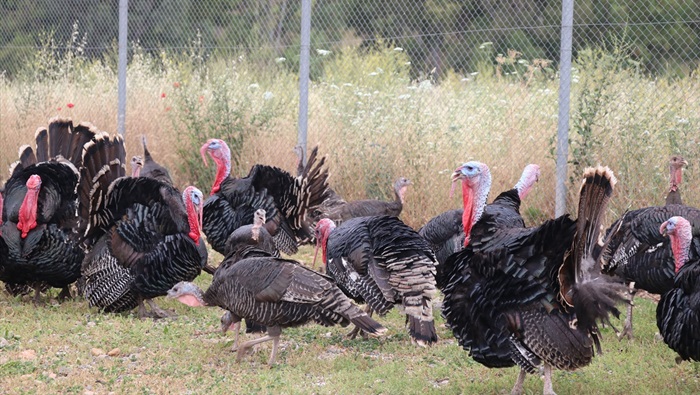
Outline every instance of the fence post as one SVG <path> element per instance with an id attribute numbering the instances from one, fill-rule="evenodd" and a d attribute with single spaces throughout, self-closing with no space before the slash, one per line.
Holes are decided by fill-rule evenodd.
<path id="1" fill-rule="evenodd" d="M 561 33 L 560 72 L 559 101 L 557 136 L 556 182 L 555 215 L 557 217 L 566 213 L 566 201 L 567 191 L 566 187 L 567 175 L 568 139 L 570 101 L 571 69 L 572 45 L 574 0 L 562 0 L 562 20 Z"/>
<path id="2" fill-rule="evenodd" d="M 125 134 L 126 91 L 127 87 L 126 82 L 127 54 L 128 4 L 128 0 L 119 0 L 119 17 L 118 40 L 118 103 L 117 126 L 118 133 L 124 137 Z"/>
<path id="3" fill-rule="evenodd" d="M 306 166 L 308 113 L 308 98 L 310 67 L 310 31 L 311 9 L 311 0 L 302 0 L 301 5 L 301 33 L 299 87 L 300 92 L 299 101 L 298 128 L 298 142 L 303 152 L 304 164 Z"/>

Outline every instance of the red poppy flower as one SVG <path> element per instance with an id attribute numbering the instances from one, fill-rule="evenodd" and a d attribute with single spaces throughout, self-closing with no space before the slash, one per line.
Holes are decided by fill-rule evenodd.
<path id="1" fill-rule="evenodd" d="M 66 107 L 67 106 L 69 108 L 73 108 L 74 106 L 74 104 L 72 103 L 67 103 Z"/>

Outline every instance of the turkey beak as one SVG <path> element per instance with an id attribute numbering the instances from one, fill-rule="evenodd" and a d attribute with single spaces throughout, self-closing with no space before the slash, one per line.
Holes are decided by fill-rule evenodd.
<path id="1" fill-rule="evenodd" d="M 206 155 L 208 148 L 209 144 L 207 141 L 200 149 L 200 153 L 204 163 L 205 167 L 208 167 L 208 163 L 207 160 Z"/>
<path id="2" fill-rule="evenodd" d="M 665 237 L 667 236 L 667 229 L 668 221 L 666 221 L 662 223 L 659 229 L 660 233 Z"/>

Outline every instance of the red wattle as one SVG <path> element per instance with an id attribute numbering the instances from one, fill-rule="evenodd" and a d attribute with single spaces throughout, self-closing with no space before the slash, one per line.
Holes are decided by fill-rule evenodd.
<path id="1" fill-rule="evenodd" d="M 472 226 L 473 218 L 473 205 L 474 197 L 473 195 L 474 191 L 468 186 L 466 182 L 462 182 L 463 208 L 464 208 L 463 213 L 462 220 L 465 236 L 464 247 L 468 246 L 470 239 L 470 234 Z"/>

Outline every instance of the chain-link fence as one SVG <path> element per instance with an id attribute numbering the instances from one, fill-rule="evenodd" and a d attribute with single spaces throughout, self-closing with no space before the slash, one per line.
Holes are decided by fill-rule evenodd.
<path id="1" fill-rule="evenodd" d="M 459 164 L 472 158 L 490 164 L 494 178 L 493 195 L 515 184 L 524 165 L 534 162 L 542 166 L 542 178 L 523 208 L 529 223 L 554 214 L 555 152 L 557 126 L 562 2 L 544 0 L 416 1 L 334 0 L 312 4 L 308 144 L 328 155 L 333 187 L 347 199 L 370 198 L 393 199 L 392 181 L 401 175 L 413 180 L 402 217 L 416 227 L 440 211 L 459 206 L 458 198 L 448 199 L 450 172 Z M 195 182 L 204 186 L 211 181 L 211 169 L 203 169 L 197 149 L 209 136 L 227 139 L 237 161 L 233 172 L 245 174 L 252 163 L 270 163 L 293 171 L 298 117 L 301 4 L 290 0 L 255 2 L 230 1 L 154 0 L 129 3 L 126 135 L 129 152 L 140 151 L 140 135 L 149 136 L 149 148 L 158 159 L 169 166 L 181 184 Z M 691 162 L 682 189 L 688 203 L 697 206 L 700 141 L 700 83 L 697 72 L 700 55 L 700 4 L 692 0 L 660 1 L 575 1 L 569 156 L 570 197 L 576 195 L 576 180 L 584 166 L 602 163 L 614 169 L 620 180 L 614 211 L 662 203 L 668 184 L 667 160 L 678 152 Z M 0 166 L 12 162 L 18 145 L 29 142 L 35 129 L 57 115 L 89 121 L 105 131 L 116 132 L 118 2 L 21 0 L 0 3 L 0 60 L 2 100 L 0 104 Z"/>

